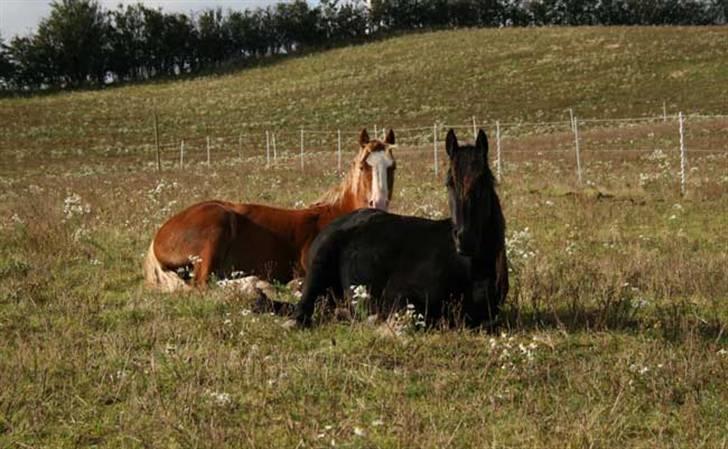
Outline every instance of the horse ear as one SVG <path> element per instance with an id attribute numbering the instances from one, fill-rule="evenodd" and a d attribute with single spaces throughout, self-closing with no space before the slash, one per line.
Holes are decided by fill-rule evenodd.
<path id="1" fill-rule="evenodd" d="M 486 134 L 482 129 L 480 129 L 477 136 L 476 143 L 476 149 L 481 152 L 486 156 L 487 161 L 488 149 L 488 142 Z"/>
<path id="2" fill-rule="evenodd" d="M 456 136 L 454 131 L 451 127 L 448 132 L 446 138 L 446 150 L 449 157 L 452 158 L 455 151 L 459 148 Z"/>
<path id="3" fill-rule="evenodd" d="M 359 143 L 362 147 L 363 146 L 367 145 L 370 141 L 370 139 L 367 131 L 365 127 L 360 133 L 359 139 Z"/>
<path id="4" fill-rule="evenodd" d="M 385 141 L 386 144 L 390 144 L 391 145 L 395 144 L 395 135 L 393 129 L 390 129 L 386 136 Z"/>

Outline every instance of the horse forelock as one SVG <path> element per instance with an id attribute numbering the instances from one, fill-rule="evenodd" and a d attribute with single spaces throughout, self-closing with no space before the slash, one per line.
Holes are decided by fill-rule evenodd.
<path id="1" fill-rule="evenodd" d="M 487 162 L 474 146 L 464 146 L 460 148 L 451 162 L 451 173 L 456 186 L 456 190 L 461 198 L 465 198 L 476 190 L 480 189 L 485 193 L 494 192 L 494 177 Z"/>
<path id="2" fill-rule="evenodd" d="M 382 142 L 378 140 L 372 140 L 361 148 L 352 162 L 349 170 L 342 180 L 340 184 L 322 195 L 314 205 L 322 206 L 325 205 L 340 205 L 349 192 L 355 196 L 363 194 L 369 194 L 370 192 L 361 192 L 366 183 L 371 190 L 372 186 L 370 178 L 368 184 L 361 176 L 372 169 L 366 163 L 367 159 L 371 153 L 376 152 L 384 151 L 392 161 L 394 167 L 396 162 L 390 149 L 397 147 L 395 145 Z"/>

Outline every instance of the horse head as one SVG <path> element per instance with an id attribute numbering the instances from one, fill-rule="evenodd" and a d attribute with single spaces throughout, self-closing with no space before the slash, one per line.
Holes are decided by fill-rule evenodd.
<path id="1" fill-rule="evenodd" d="M 359 138 L 360 149 L 355 163 L 357 172 L 354 189 L 359 207 L 369 207 L 387 211 L 391 199 L 394 181 L 396 162 L 392 152 L 395 142 L 394 132 L 390 129 L 383 142 L 377 139 L 370 139 L 366 129 L 362 129 Z"/>
<path id="2" fill-rule="evenodd" d="M 451 215 L 454 242 L 457 252 L 464 256 L 473 256 L 479 254 L 481 249 L 486 226 L 491 218 L 492 210 L 491 204 L 495 195 L 493 175 L 488 164 L 488 144 L 485 132 L 481 129 L 478 134 L 475 145 L 459 145 L 454 132 L 451 128 L 446 135 L 446 148 L 450 163 L 446 184 L 448 192 L 448 199 Z"/>

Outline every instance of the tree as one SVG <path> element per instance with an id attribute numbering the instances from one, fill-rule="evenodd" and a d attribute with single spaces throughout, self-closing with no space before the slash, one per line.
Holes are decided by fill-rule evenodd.
<path id="1" fill-rule="evenodd" d="M 6 89 L 12 86 L 13 81 L 15 72 L 15 68 L 10 59 L 10 56 L 8 52 L 8 47 L 4 43 L 2 37 L 0 37 L 0 88 L 4 88 Z"/>
<path id="2" fill-rule="evenodd" d="M 162 58 L 165 62 L 165 67 L 168 74 L 174 75 L 191 71 L 195 68 L 194 63 L 196 47 L 198 46 L 198 38 L 197 33 L 192 22 L 186 15 L 180 14 L 170 14 L 164 16 L 164 27 L 161 50 L 163 54 Z"/>
<path id="3" fill-rule="evenodd" d="M 145 65 L 145 56 L 144 52 L 145 40 L 144 15 L 142 6 L 138 4 L 126 6 L 119 5 L 119 8 L 111 13 L 111 30 L 108 37 L 110 46 L 109 69 L 115 74 L 118 79 L 124 80 L 143 79 L 142 69 Z"/>
<path id="4" fill-rule="evenodd" d="M 225 59 L 226 49 L 229 45 L 226 41 L 226 36 L 222 11 L 220 8 L 213 10 L 209 9 L 204 11 L 200 16 L 197 23 L 198 41 L 198 55 L 201 61 L 206 64 L 217 65 Z"/>
<path id="5" fill-rule="evenodd" d="M 41 21 L 36 36 L 38 45 L 47 46 L 43 51 L 51 55 L 58 79 L 64 84 L 76 86 L 86 82 L 94 82 L 101 84 L 104 80 L 106 64 L 108 35 L 109 29 L 106 15 L 102 10 L 96 0 L 56 0 L 51 5 L 51 13 L 49 17 Z"/>

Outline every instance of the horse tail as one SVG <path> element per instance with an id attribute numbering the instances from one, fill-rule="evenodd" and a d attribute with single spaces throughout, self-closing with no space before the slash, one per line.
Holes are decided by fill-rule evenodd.
<path id="1" fill-rule="evenodd" d="M 154 240 L 152 240 L 143 264 L 143 268 L 146 286 L 163 292 L 171 292 L 179 290 L 186 290 L 190 288 L 175 272 L 164 268 L 156 257 L 154 250 Z"/>

